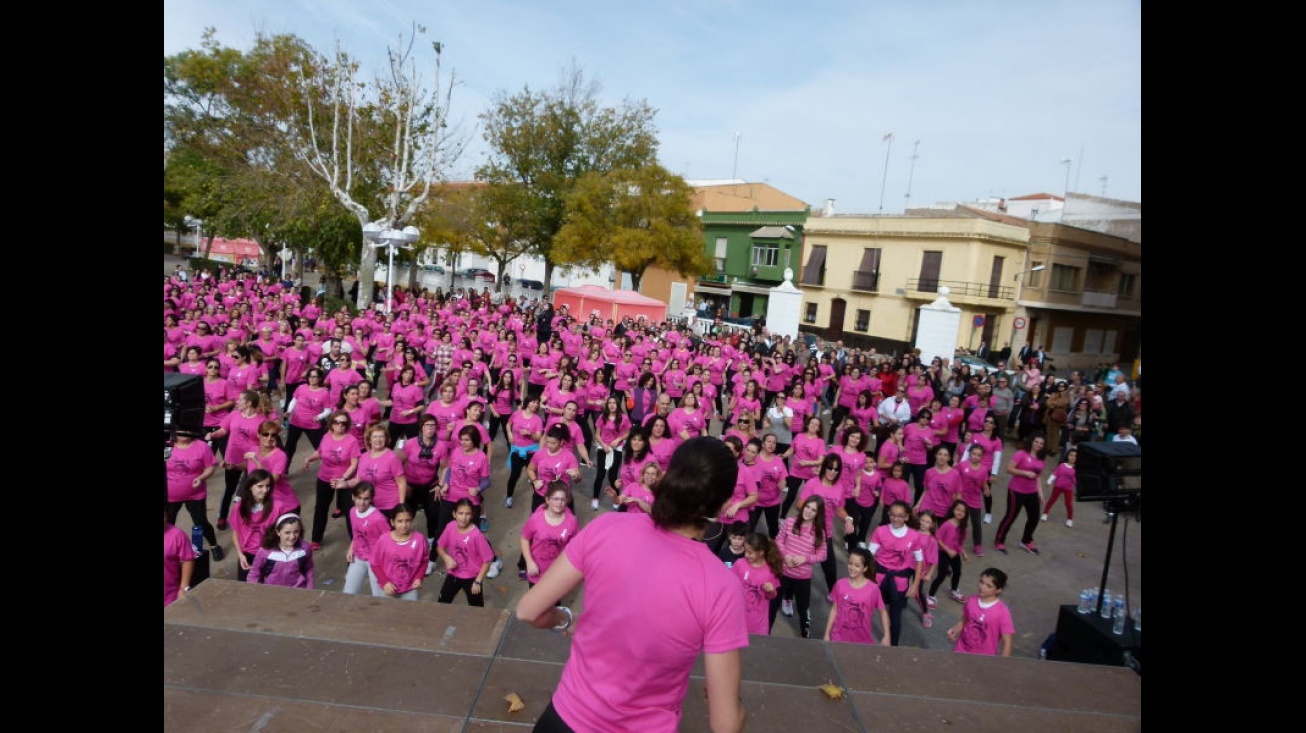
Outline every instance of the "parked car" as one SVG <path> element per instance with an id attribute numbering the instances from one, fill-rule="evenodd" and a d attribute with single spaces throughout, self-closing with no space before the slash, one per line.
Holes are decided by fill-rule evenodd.
<path id="1" fill-rule="evenodd" d="M 461 278 L 482 280 L 492 284 L 495 280 L 495 275 L 488 270 L 481 268 L 470 267 L 457 270 L 455 275 Z"/>
<path id="2" fill-rule="evenodd" d="M 523 290 L 532 290 L 541 291 L 545 288 L 543 282 L 538 280 L 524 279 L 518 279 L 518 283 Z"/>
<path id="3" fill-rule="evenodd" d="M 988 362 L 973 356 L 961 354 L 955 354 L 952 360 L 953 366 L 959 366 L 963 364 L 968 365 L 972 373 L 976 373 L 981 369 L 986 370 L 986 373 L 991 374 L 998 371 L 998 367 L 994 364 Z"/>
<path id="4" fill-rule="evenodd" d="M 422 266 L 422 270 L 428 272 L 432 272 L 440 274 L 444 274 L 445 270 L 442 265 L 432 264 L 426 264 Z"/>

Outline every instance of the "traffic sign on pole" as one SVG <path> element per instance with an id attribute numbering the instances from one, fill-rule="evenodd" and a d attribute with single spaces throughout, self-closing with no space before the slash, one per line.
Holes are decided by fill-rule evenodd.
<path id="1" fill-rule="evenodd" d="M 1017 330 L 1025 328 L 1026 323 L 1025 319 L 1021 317 L 1016 317 L 1013 322 L 1013 328 Z"/>

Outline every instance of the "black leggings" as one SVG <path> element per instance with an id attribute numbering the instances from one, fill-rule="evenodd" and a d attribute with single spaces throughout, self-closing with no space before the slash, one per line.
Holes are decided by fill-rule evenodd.
<path id="1" fill-rule="evenodd" d="M 333 498 L 338 511 L 347 512 L 352 505 L 352 497 L 350 489 L 335 489 L 331 487 L 330 483 L 319 478 L 315 480 L 316 488 L 316 499 L 314 509 L 311 542 L 322 543 L 327 523 L 327 517 Z M 347 526 L 347 532 L 352 540 L 352 528 Z"/>
<path id="2" fill-rule="evenodd" d="M 776 612 L 779 608 L 781 600 L 796 601 L 796 615 L 799 619 L 801 636 L 806 639 L 809 635 L 810 623 L 811 578 L 799 579 L 781 575 L 780 591 L 772 602 L 769 610 L 770 624 L 774 624 Z"/>
<path id="3" fill-rule="evenodd" d="M 907 604 L 908 599 L 905 591 L 897 591 L 890 593 L 885 593 L 885 587 L 891 584 L 896 584 L 896 578 L 886 575 L 880 586 L 890 619 L 890 640 L 892 646 L 898 646 L 902 627 L 902 614 Z M 907 577 L 909 588 L 911 577 Z"/>
<path id="4" fill-rule="evenodd" d="M 904 466 L 908 477 L 913 485 L 914 490 L 912 503 L 913 507 L 919 504 L 924 488 L 924 476 L 929 464 L 916 464 L 906 463 Z"/>
<path id="5" fill-rule="evenodd" d="M 833 533 L 826 537 L 826 545 L 827 555 L 820 565 L 822 569 L 826 585 L 827 593 L 832 590 L 837 578 L 837 570 L 835 553 L 833 543 Z"/>
<path id="6" fill-rule="evenodd" d="M 229 469 L 225 469 L 225 486 L 223 495 L 220 502 L 219 513 L 219 521 L 221 522 L 226 520 L 229 514 L 231 504 L 237 489 L 245 472 L 243 468 L 233 468 Z"/>
<path id="7" fill-rule="evenodd" d="M 184 505 L 191 519 L 193 525 L 202 527 L 203 534 L 210 547 L 217 546 L 216 532 L 213 526 L 207 519 L 207 513 L 206 498 L 181 502 L 168 502 L 166 506 L 168 515 L 168 522 L 175 525 L 180 509 Z"/>
<path id="8" fill-rule="evenodd" d="M 930 586 L 928 596 L 934 597 L 946 577 L 950 576 L 950 590 L 958 591 L 961 578 L 962 560 L 960 552 L 954 556 L 948 556 L 947 552 L 940 548 L 938 565 L 936 567 L 935 577 Z"/>
<path id="9" fill-rule="evenodd" d="M 595 463 L 595 479 L 592 489 L 593 499 L 600 499 L 605 479 L 608 485 L 612 486 L 619 475 L 623 453 L 619 450 L 613 450 L 613 462 L 611 468 L 604 470 L 607 452 L 600 448 L 596 450 Z"/>
<path id="10" fill-rule="evenodd" d="M 1040 507 L 1037 492 L 1033 492 L 1021 494 L 1008 490 L 1007 505 L 1006 513 L 999 526 L 995 536 L 995 545 L 1004 545 L 1008 533 L 1018 514 L 1023 510 L 1027 516 L 1021 539 L 1021 543 L 1028 544 L 1033 542 L 1035 530 L 1039 523 Z"/>
<path id="11" fill-rule="evenodd" d="M 544 712 L 539 717 L 533 729 L 533 733 L 576 733 L 565 721 L 563 721 L 557 712 L 551 700 L 550 701 Z"/>
<path id="12" fill-rule="evenodd" d="M 392 440 L 392 445 L 397 445 L 399 440 L 410 440 L 418 437 L 420 433 L 420 422 L 406 423 L 399 423 L 389 422 L 388 425 Z"/>
<path id="13" fill-rule="evenodd" d="M 844 418 L 846 418 L 850 412 L 850 408 L 837 405 L 833 408 L 829 428 L 827 442 L 834 443 L 834 436 L 838 429 L 842 426 Z"/>
<path id="14" fill-rule="evenodd" d="M 481 593 L 475 593 L 472 589 L 476 578 L 459 578 L 451 574 L 446 576 L 438 597 L 438 603 L 451 604 L 459 591 L 465 592 L 469 605 L 475 607 L 484 607 L 484 601 L 483 586 Z"/>
<path id="15" fill-rule="evenodd" d="M 283 404 L 281 408 L 282 412 L 284 413 L 289 411 L 289 402 L 293 399 L 294 394 L 298 387 L 307 383 L 303 381 L 285 384 Z"/>
<path id="16" fill-rule="evenodd" d="M 805 479 L 799 478 L 791 475 L 786 478 L 786 484 L 787 490 L 785 494 L 784 500 L 780 516 L 783 518 L 788 516 Z"/>
<path id="17" fill-rule="evenodd" d="M 306 434 L 314 452 L 318 449 L 326 429 L 321 427 L 309 429 L 299 427 L 292 424 L 288 428 L 285 446 L 285 452 L 287 456 L 287 473 L 291 472 L 293 465 L 293 460 L 301 434 Z"/>
<path id="18" fill-rule="evenodd" d="M 514 496 L 514 491 L 524 469 L 528 464 L 533 453 L 527 453 L 525 457 L 514 451 L 510 453 L 510 474 L 505 493 L 506 498 L 510 498 Z"/>
<path id="19" fill-rule="evenodd" d="M 749 524 L 749 532 L 756 532 L 761 519 L 765 517 L 767 525 L 768 536 L 773 540 L 778 535 L 780 526 L 780 514 L 781 506 L 778 504 L 764 507 L 754 505 Z"/>
<path id="20" fill-rule="evenodd" d="M 490 416 L 489 435 L 491 441 L 495 440 L 501 428 L 504 433 L 504 439 L 505 445 L 512 446 L 509 439 L 510 435 L 507 425 L 511 415 L 509 414 L 496 417 Z"/>
<path id="21" fill-rule="evenodd" d="M 846 507 L 854 519 L 855 528 L 854 534 L 848 536 L 848 545 L 850 550 L 859 543 L 865 543 L 872 528 L 875 524 L 875 515 L 878 502 L 867 507 L 863 507 L 854 500 L 850 500 Z"/>
<path id="22" fill-rule="evenodd" d="M 970 539 L 974 546 L 982 546 L 983 542 L 982 523 L 982 513 L 979 507 L 968 507 L 968 513 L 971 532 L 970 533 Z M 987 496 L 985 501 L 991 501 L 991 496 Z"/>

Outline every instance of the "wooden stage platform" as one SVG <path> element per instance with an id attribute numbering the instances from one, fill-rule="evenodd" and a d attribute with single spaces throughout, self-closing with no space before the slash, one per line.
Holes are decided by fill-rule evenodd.
<path id="1" fill-rule="evenodd" d="M 213 579 L 199 584 L 189 596 L 165 610 L 164 730 L 170 733 L 234 731 L 262 733 L 366 732 L 371 733 L 528 731 L 546 706 L 568 654 L 567 638 L 522 624 L 505 611 L 344 595 L 337 591 L 303 591 Z M 903 647 L 889 648 L 756 636 L 743 656 L 747 731 L 785 733 L 947 731 L 1010 733 L 1111 733 L 1141 730 L 1141 677 L 1126 668 L 1023 659 L 981 657 Z M 682 720 L 682 731 L 707 731 L 702 677 L 692 678 Z M 828 680 L 848 689 L 846 700 L 831 700 L 817 688 Z M 525 701 L 525 710 L 509 714 L 504 697 L 514 691 Z"/>

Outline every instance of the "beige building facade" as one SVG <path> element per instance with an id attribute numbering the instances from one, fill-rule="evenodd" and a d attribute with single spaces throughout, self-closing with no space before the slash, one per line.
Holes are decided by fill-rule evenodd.
<path id="1" fill-rule="evenodd" d="M 901 352 L 914 344 L 920 307 L 936 300 L 942 287 L 949 288 L 948 300 L 963 312 L 956 347 L 975 350 L 987 343 L 991 362 L 1005 345 L 1017 352 L 1027 342 L 1044 346 L 1058 372 L 1094 367 L 1101 362 L 1132 361 L 1141 347 L 1141 244 L 1114 236 L 1053 223 L 1042 223 L 960 207 L 950 210 L 915 210 L 899 216 L 811 216 L 805 228 L 805 259 L 796 284 L 804 293 L 800 327 L 829 339 L 843 339 L 848 345 L 873 346 L 883 353 Z"/>

